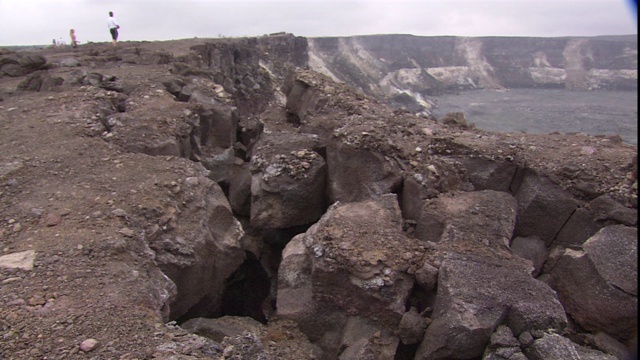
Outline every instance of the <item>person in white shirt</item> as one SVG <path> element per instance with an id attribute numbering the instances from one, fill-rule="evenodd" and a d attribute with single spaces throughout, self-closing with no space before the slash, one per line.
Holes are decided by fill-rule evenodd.
<path id="1" fill-rule="evenodd" d="M 113 46 L 117 45 L 118 34 L 118 30 L 120 27 L 117 21 L 114 17 L 113 12 L 109 12 L 109 16 L 107 20 L 107 25 L 111 34 L 112 38 L 112 42 Z"/>

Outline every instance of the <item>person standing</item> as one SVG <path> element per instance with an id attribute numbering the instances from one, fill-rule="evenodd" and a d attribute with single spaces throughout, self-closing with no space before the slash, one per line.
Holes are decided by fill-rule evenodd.
<path id="1" fill-rule="evenodd" d="M 113 46 L 117 45 L 118 34 L 118 30 L 120 27 L 112 12 L 110 10 L 109 15 L 109 16 L 107 20 L 107 25 L 111 34 L 112 38 L 112 42 Z"/>
<path id="2" fill-rule="evenodd" d="M 77 40 L 74 29 L 70 29 L 71 46 L 74 48 L 76 48 L 78 43 Z"/>

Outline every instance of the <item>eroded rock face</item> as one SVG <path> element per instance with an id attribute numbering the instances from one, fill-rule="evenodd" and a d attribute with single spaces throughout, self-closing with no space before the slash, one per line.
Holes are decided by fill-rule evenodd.
<path id="1" fill-rule="evenodd" d="M 567 311 L 575 321 L 588 330 L 596 332 L 602 331 L 624 341 L 631 338 L 637 326 L 637 229 L 619 225 L 604 228 L 584 243 L 584 250 L 566 250 L 553 269 L 551 273 L 556 284 L 558 295 Z"/>
<path id="2" fill-rule="evenodd" d="M 413 104 L 422 110 L 431 108 L 424 96 L 447 92 L 482 88 L 487 89 L 546 87 L 584 90 L 605 89 L 636 89 L 637 64 L 632 55 L 637 49 L 637 42 L 627 38 L 611 41 L 600 39 L 568 38 L 556 39 L 530 38 L 498 38 L 425 37 L 405 35 L 379 35 L 341 38 L 309 38 L 310 67 L 314 70 L 328 74 L 370 95 L 386 97 L 402 94 L 411 99 Z"/>

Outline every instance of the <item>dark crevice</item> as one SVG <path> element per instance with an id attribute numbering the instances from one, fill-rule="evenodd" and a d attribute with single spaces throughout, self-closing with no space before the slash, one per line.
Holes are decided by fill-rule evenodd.
<path id="1" fill-rule="evenodd" d="M 270 293 L 271 285 L 270 277 L 259 261 L 252 253 L 246 252 L 247 258 L 235 272 L 227 279 L 220 309 L 216 317 L 223 316 L 248 316 L 266 325 L 267 321 L 264 307 L 270 307 L 270 303 L 265 304 L 265 300 L 269 301 L 268 297 Z"/>
<path id="2" fill-rule="evenodd" d="M 415 358 L 419 345 L 419 343 L 408 345 L 403 344 L 402 342 L 399 342 L 396 351 L 394 358 L 394 360 L 412 360 Z"/>
<path id="3" fill-rule="evenodd" d="M 298 226 L 282 229 L 266 229 L 263 233 L 264 242 L 275 249 L 282 251 L 291 239 L 298 234 L 306 232 L 307 230 L 312 224 L 306 224 Z"/>
<path id="4" fill-rule="evenodd" d="M 568 217 L 562 225 L 554 235 L 551 242 L 551 245 L 555 244 L 558 236 L 562 231 L 565 226 L 566 226 L 577 211 L 578 209 L 578 207 L 576 207 Z"/>
<path id="5" fill-rule="evenodd" d="M 405 311 L 409 311 L 411 307 L 415 307 L 419 313 L 428 313 L 432 309 L 435 302 L 436 294 L 438 289 L 426 290 L 419 285 L 420 284 L 415 283 L 412 289 L 405 305 Z"/>
<path id="6" fill-rule="evenodd" d="M 526 169 L 518 167 L 517 167 L 513 175 L 509 188 L 510 193 L 515 196 L 519 190 L 525 175 L 526 171 Z"/>

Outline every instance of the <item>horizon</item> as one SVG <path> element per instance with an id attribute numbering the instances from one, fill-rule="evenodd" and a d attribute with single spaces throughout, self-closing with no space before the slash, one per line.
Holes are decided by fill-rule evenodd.
<path id="1" fill-rule="evenodd" d="M 298 37 L 311 38 L 341 38 L 356 37 L 379 36 L 403 36 L 426 37 L 448 37 L 481 38 L 590 38 L 613 37 L 635 37 L 637 43 L 637 34 L 608 34 L 585 36 L 504 36 L 500 35 L 484 36 L 469 36 L 447 35 L 438 35 L 428 36 L 409 34 L 392 33 L 386 34 L 368 34 L 344 36 L 300 36 L 285 32 L 275 33 L 253 36 L 233 36 L 211 37 L 198 37 L 158 40 L 133 40 L 119 41 L 119 43 L 155 42 L 187 41 L 196 39 L 207 40 L 230 39 L 250 38 L 268 36 L 276 36 L 283 33 Z M 38 47 L 49 47 L 53 44 L 37 44 L 15 45 L 0 45 L 0 48 Z M 111 41 L 99 41 L 80 44 L 78 46 L 93 44 L 111 44 Z M 62 44 L 68 46 L 68 44 Z"/>

